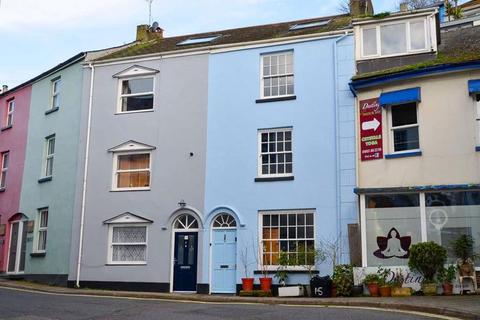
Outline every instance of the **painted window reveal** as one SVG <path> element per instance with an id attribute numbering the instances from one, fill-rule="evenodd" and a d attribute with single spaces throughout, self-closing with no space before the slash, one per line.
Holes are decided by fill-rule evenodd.
<path id="1" fill-rule="evenodd" d="M 418 194 L 389 194 L 367 195 L 365 197 L 366 238 L 367 246 L 366 259 L 368 266 L 403 266 L 408 264 L 409 251 L 411 244 L 417 243 L 422 240 L 421 231 L 421 224 L 420 199 Z"/>
<path id="2" fill-rule="evenodd" d="M 223 213 L 216 216 L 213 222 L 213 228 L 235 228 L 236 226 L 236 222 L 235 218 L 231 215 L 227 213 Z"/>
<path id="3" fill-rule="evenodd" d="M 45 149 L 44 170 L 44 177 L 51 177 L 53 174 L 54 159 L 55 151 L 55 143 L 56 139 L 54 134 L 53 136 L 50 136 L 45 139 Z"/>
<path id="4" fill-rule="evenodd" d="M 266 177 L 293 176 L 293 170 L 292 128 L 280 128 L 278 129 L 271 129 L 259 130 L 259 149 L 260 155 L 258 173 L 260 177 Z"/>
<path id="5" fill-rule="evenodd" d="M 53 109 L 59 108 L 60 107 L 61 99 L 61 92 L 62 82 L 61 78 L 57 78 L 53 80 L 52 81 L 52 89 L 51 104 L 50 108 Z"/>
<path id="6" fill-rule="evenodd" d="M 199 228 L 198 222 L 192 215 L 188 214 L 182 214 L 175 220 L 173 225 L 175 230 L 176 229 L 182 230 L 197 229 Z"/>
<path id="7" fill-rule="evenodd" d="M 150 187 L 151 161 L 150 163 L 151 155 L 148 151 L 147 153 L 117 154 L 115 156 L 116 160 L 115 171 L 115 182 L 114 189 L 120 190 L 125 189 L 149 189 Z"/>
<path id="8" fill-rule="evenodd" d="M 266 54 L 261 56 L 262 66 L 262 77 L 261 81 L 262 85 L 262 97 L 265 98 L 287 96 L 294 95 L 294 82 L 293 59 L 293 51 L 286 52 L 271 54 Z"/>
<path id="9" fill-rule="evenodd" d="M 127 79 L 121 80 L 120 105 L 119 112 L 132 112 L 149 110 L 153 109 L 154 93 L 154 77 L 147 77 L 145 78 L 139 78 Z"/>
<path id="10" fill-rule="evenodd" d="M 49 214 L 48 208 L 45 208 L 38 210 L 38 218 L 37 222 L 38 226 L 37 231 L 37 240 L 36 251 L 39 252 L 44 252 L 46 251 L 47 239 L 48 217 L 48 213 Z"/>
<path id="11" fill-rule="evenodd" d="M 5 189 L 6 187 L 6 182 L 8 169 L 9 163 L 9 152 L 5 152 L 1 154 L 1 163 L 0 182 L 0 189 Z"/>
<path id="12" fill-rule="evenodd" d="M 419 140 L 419 128 L 417 116 L 417 103 L 409 103 L 407 104 L 395 105 L 390 107 L 391 121 L 391 139 L 393 147 L 393 152 L 411 151 L 420 149 Z"/>
<path id="13" fill-rule="evenodd" d="M 425 193 L 425 197 L 427 234 L 427 241 L 433 241 L 447 248 L 448 257 L 448 263 L 456 263 L 456 257 L 451 243 L 460 236 L 464 234 L 472 236 L 476 243 L 480 243 L 480 191 L 449 191 Z M 480 261 L 476 260 L 476 266 L 480 268 Z"/>
<path id="14" fill-rule="evenodd" d="M 427 19 L 418 19 L 416 20 L 381 24 L 376 26 L 366 26 L 362 28 L 362 57 L 368 58 L 373 57 L 393 56 L 424 51 L 428 51 L 427 23 Z"/>
<path id="15" fill-rule="evenodd" d="M 5 127 L 11 127 L 13 124 L 13 118 L 15 106 L 15 100 L 12 99 L 7 102 L 7 109 L 6 118 Z"/>
<path id="16" fill-rule="evenodd" d="M 261 225 L 261 232 L 262 262 L 265 265 L 277 265 L 280 252 L 287 253 L 292 265 L 307 265 L 313 263 L 311 253 L 315 247 L 315 233 L 314 212 L 310 211 L 293 211 L 281 211 L 276 212 L 272 211 L 260 213 Z"/>
<path id="17" fill-rule="evenodd" d="M 109 227 L 110 229 L 110 242 L 109 263 L 118 264 L 142 264 L 146 263 L 147 257 L 147 226 L 130 225 L 114 226 L 113 225 Z"/>

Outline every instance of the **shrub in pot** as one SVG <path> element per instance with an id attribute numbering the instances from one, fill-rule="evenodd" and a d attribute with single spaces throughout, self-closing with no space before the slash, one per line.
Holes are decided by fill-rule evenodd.
<path id="1" fill-rule="evenodd" d="M 452 282 L 456 277 L 457 267 L 451 264 L 448 268 L 442 267 L 439 271 L 437 275 L 437 279 L 440 285 L 442 285 L 444 295 L 452 295 L 453 290 L 453 286 Z"/>
<path id="2" fill-rule="evenodd" d="M 387 268 L 379 267 L 377 273 L 379 277 L 379 288 L 380 296 L 385 297 L 387 297 L 391 296 L 391 287 L 389 279 L 391 275 L 391 270 Z"/>
<path id="3" fill-rule="evenodd" d="M 240 259 L 243 267 L 245 277 L 241 279 L 242 281 L 242 290 L 248 292 L 249 292 L 253 291 L 254 283 L 254 278 L 250 277 L 249 276 L 249 266 L 253 263 L 249 261 L 248 251 L 248 247 L 244 247 L 243 249 L 242 247 Z"/>
<path id="4" fill-rule="evenodd" d="M 333 274 L 332 278 L 336 286 L 336 296 L 349 296 L 352 294 L 353 278 L 353 266 L 346 264 L 340 265 L 335 265 Z"/>
<path id="5" fill-rule="evenodd" d="M 429 242 L 424 242 L 415 244 L 410 247 L 410 253 L 408 265 L 410 269 L 419 273 L 423 276 L 424 279 L 422 283 L 422 290 L 425 295 L 436 295 L 436 288 L 435 277 L 437 273 L 445 264 L 447 257 L 447 252 L 445 248 L 432 241 Z"/>
<path id="6" fill-rule="evenodd" d="M 369 274 L 365 277 L 364 282 L 364 284 L 368 287 L 370 294 L 373 297 L 378 297 L 379 295 L 379 284 L 380 280 L 377 274 Z"/>
<path id="7" fill-rule="evenodd" d="M 460 277 L 461 276 L 474 276 L 475 272 L 474 261 L 477 257 L 473 252 L 474 240 L 472 236 L 468 235 L 461 235 L 455 240 L 451 244 L 454 252 L 457 258 L 457 264 Z"/>
<path id="8" fill-rule="evenodd" d="M 404 277 L 400 269 L 398 269 L 395 273 L 394 277 L 390 284 L 391 284 L 391 296 L 396 297 L 400 297 L 411 296 L 412 290 L 411 288 L 407 287 L 403 287 L 404 281 Z"/>

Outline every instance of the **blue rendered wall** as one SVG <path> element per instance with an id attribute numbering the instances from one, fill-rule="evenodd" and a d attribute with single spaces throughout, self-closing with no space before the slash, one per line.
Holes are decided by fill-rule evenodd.
<path id="1" fill-rule="evenodd" d="M 353 189 L 355 185 L 354 100 L 348 89 L 348 82 L 354 73 L 354 59 L 353 36 L 348 36 L 290 44 L 211 54 L 209 64 L 209 90 L 205 208 L 205 227 L 209 228 L 216 209 L 222 207 L 231 207 L 244 225 L 238 231 L 237 264 L 237 284 L 243 276 L 240 251 L 245 245 L 250 248 L 252 240 L 258 242 L 258 210 L 316 208 L 316 240 L 337 238 L 342 230 L 343 261 L 348 260 L 347 223 L 356 222 L 356 204 Z M 254 182 L 257 172 L 257 130 L 263 128 L 285 127 L 293 126 L 294 181 L 266 182 Z M 260 54 L 294 49 L 295 90 L 296 100 L 256 104 L 260 92 Z M 204 259 L 203 272 L 200 282 L 209 283 L 209 259 Z M 307 280 L 304 275 L 291 275 L 289 281 L 293 283 Z M 322 274 L 331 273 L 331 268 L 325 264 L 319 267 Z M 255 260 L 253 250 L 249 250 L 250 262 Z M 209 246 L 209 237 L 205 236 L 204 247 Z M 259 270 L 255 264 L 249 270 Z"/>

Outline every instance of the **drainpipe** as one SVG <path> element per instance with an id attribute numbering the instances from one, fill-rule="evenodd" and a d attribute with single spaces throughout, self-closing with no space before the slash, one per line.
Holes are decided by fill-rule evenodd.
<path id="1" fill-rule="evenodd" d="M 91 71 L 90 80 L 89 104 L 88 106 L 87 129 L 86 144 L 85 149 L 84 168 L 84 172 L 82 188 L 82 198 L 81 209 L 80 230 L 79 242 L 78 255 L 77 265 L 76 282 L 76 287 L 79 288 L 80 286 L 80 281 L 81 263 L 83 251 L 84 222 L 85 220 L 86 193 L 87 187 L 88 165 L 89 157 L 90 134 L 91 132 L 91 122 L 93 95 L 93 85 L 95 70 L 93 64 L 89 62 L 89 67 Z"/>
<path id="2" fill-rule="evenodd" d="M 340 148 L 339 120 L 339 112 L 338 108 L 339 100 L 338 95 L 337 72 L 338 74 L 337 47 L 338 43 L 344 39 L 349 35 L 347 30 L 346 33 L 334 41 L 334 82 L 335 104 L 334 102 L 335 110 L 335 138 L 336 170 L 336 205 L 337 209 L 336 216 L 336 230 L 337 234 L 334 236 L 339 238 L 332 240 L 337 241 L 342 244 L 341 221 L 341 209 L 340 192 L 341 194 L 340 183 L 341 179 L 340 174 L 340 156 L 339 152 Z M 334 263 L 338 263 L 338 256 L 337 259 Z M 344 245 L 339 248 L 342 250 Z M 340 256 L 341 259 L 341 253 Z"/>

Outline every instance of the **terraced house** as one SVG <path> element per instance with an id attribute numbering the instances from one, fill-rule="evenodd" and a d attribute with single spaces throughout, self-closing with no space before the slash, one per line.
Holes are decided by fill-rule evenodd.
<path id="1" fill-rule="evenodd" d="M 155 291 L 182 291 L 208 293 L 235 293 L 242 277 L 240 253 L 248 248 L 249 271 L 256 274 L 263 266 L 273 272 L 281 250 L 296 256 L 302 247 L 313 248 L 322 237 L 338 237 L 343 244 L 343 259 L 348 260 L 347 223 L 356 223 L 356 204 L 352 190 L 355 184 L 353 98 L 347 83 L 354 73 L 353 37 L 349 15 L 340 15 L 320 18 L 173 37 L 163 37 L 163 30 L 157 26 L 138 26 L 136 44 L 92 62 L 89 68 L 90 90 L 89 116 L 83 118 L 82 126 L 88 128 L 85 190 L 73 227 L 74 248 L 71 252 L 69 285 Z M 302 270 L 294 267 L 295 281 L 309 281 Z"/>
<path id="2" fill-rule="evenodd" d="M 480 27 L 467 19 L 437 24 L 437 8 L 432 8 L 410 12 L 402 12 L 380 19 L 362 19 L 354 21 L 356 37 L 356 56 L 358 73 L 354 78 L 351 85 L 357 96 L 357 161 L 358 177 L 356 190 L 360 200 L 361 241 L 362 263 L 363 267 L 392 266 L 406 267 L 408 261 L 410 244 L 426 241 L 434 241 L 448 248 L 449 262 L 454 262 L 455 258 L 451 249 L 451 242 L 463 234 L 471 235 L 476 241 L 480 241 L 480 157 L 479 152 L 480 126 Z"/>

